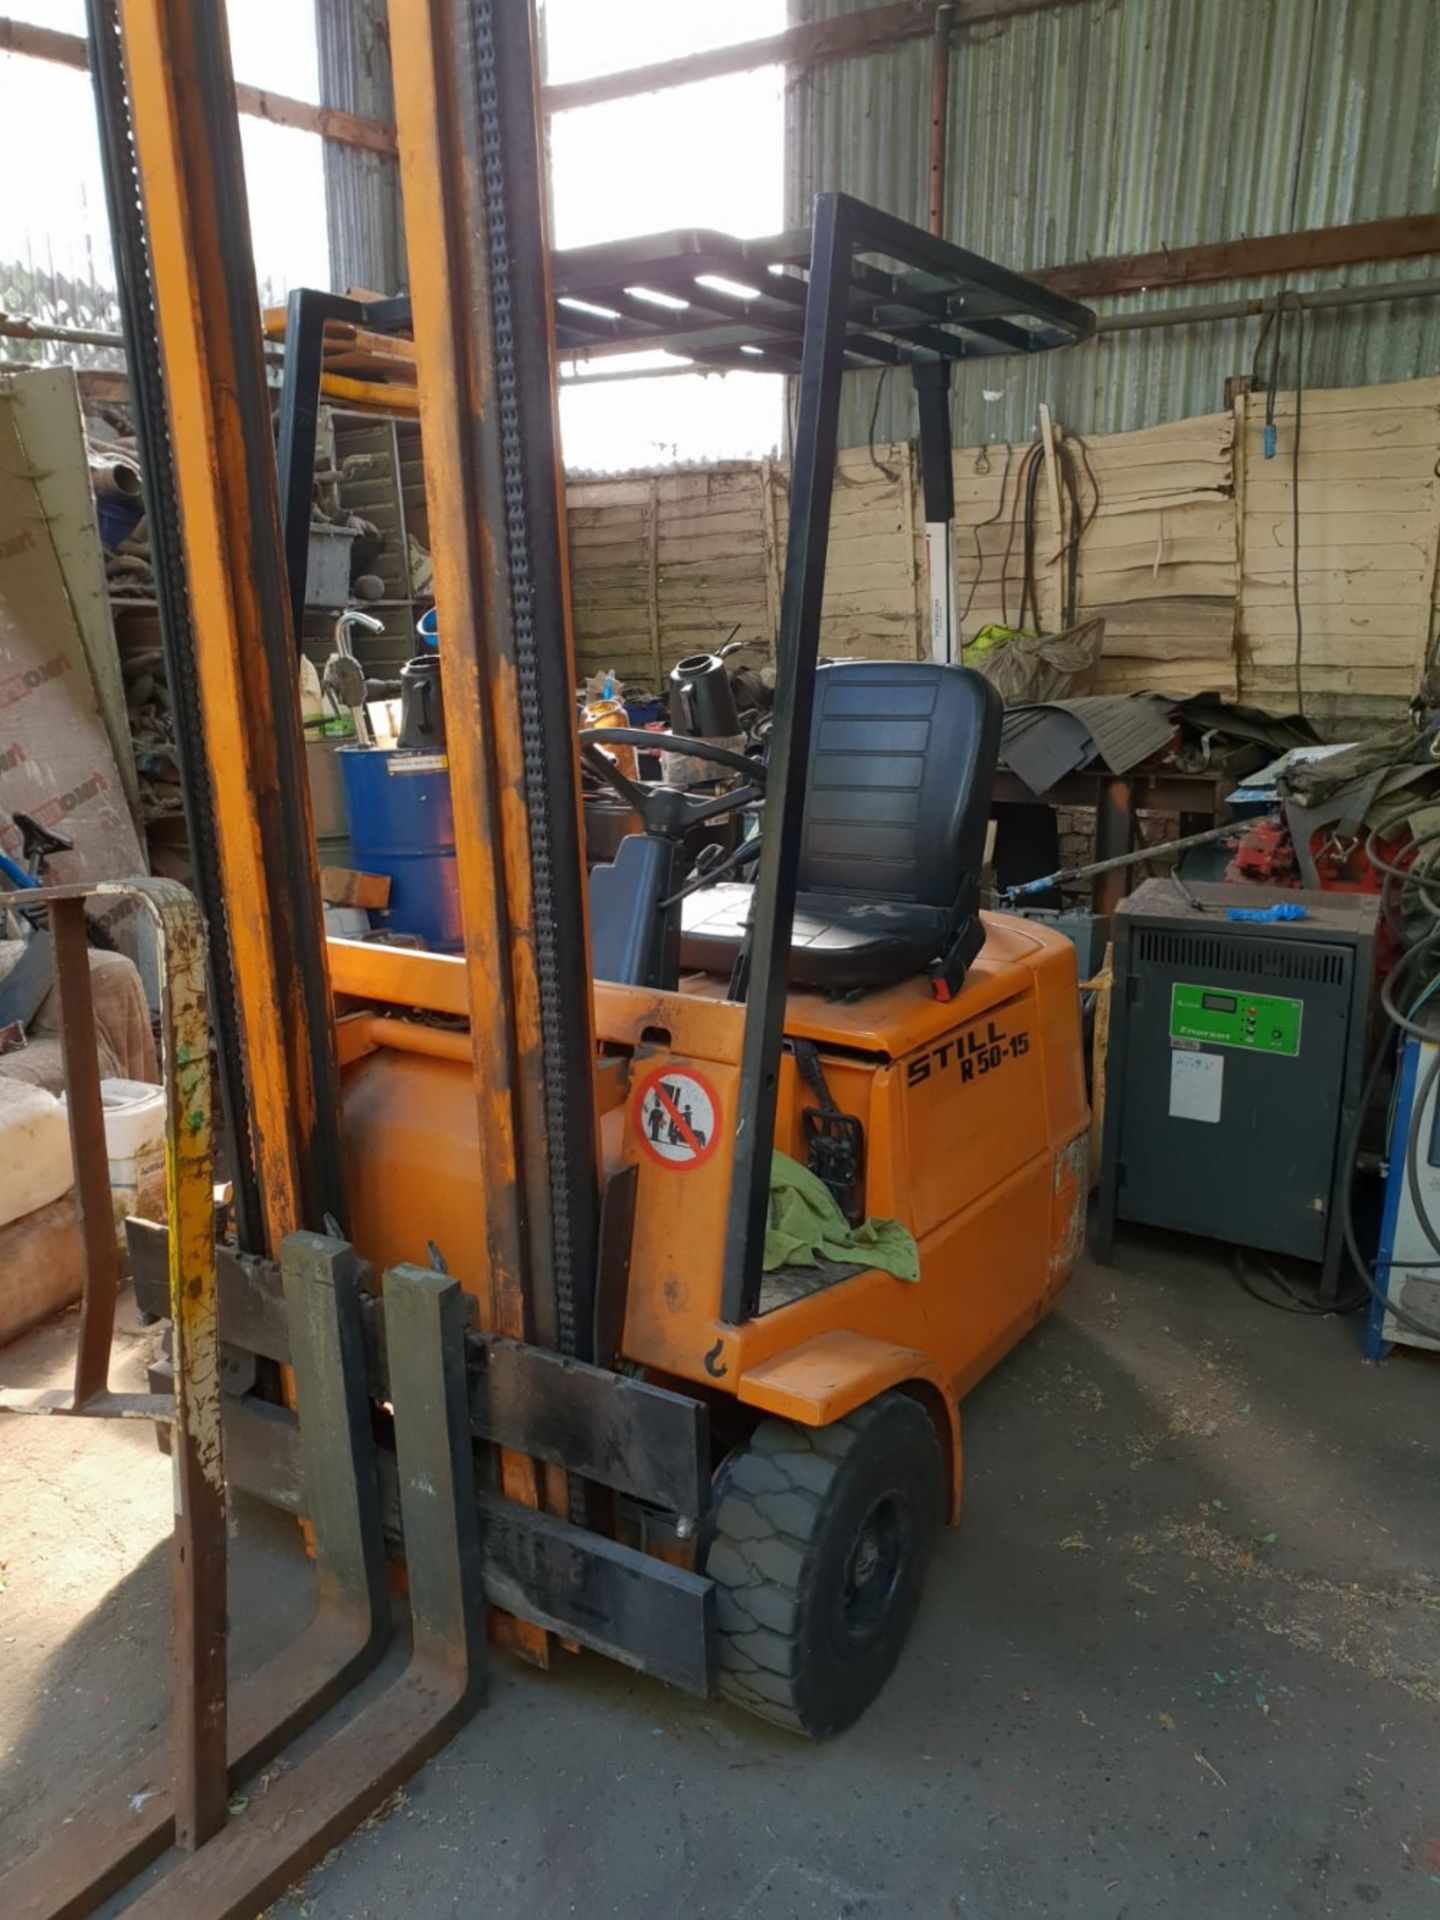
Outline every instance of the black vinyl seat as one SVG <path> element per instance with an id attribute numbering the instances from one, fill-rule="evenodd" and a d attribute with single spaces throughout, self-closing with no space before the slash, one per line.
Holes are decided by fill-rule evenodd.
<path id="1" fill-rule="evenodd" d="M 929 969 L 938 997 L 949 998 L 985 938 L 979 918 L 979 885 L 1003 705 L 992 684 L 970 669 L 922 662 L 843 662 L 818 669 L 789 980 L 795 985 L 833 993 L 883 986 Z M 685 900 L 680 964 L 689 970 L 729 973 L 751 915 L 752 886 L 732 883 L 702 890 Z"/>

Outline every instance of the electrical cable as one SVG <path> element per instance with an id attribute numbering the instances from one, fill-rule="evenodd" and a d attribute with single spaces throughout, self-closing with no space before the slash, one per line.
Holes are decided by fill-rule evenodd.
<path id="1" fill-rule="evenodd" d="M 1304 626 L 1300 582 L 1300 477 L 1299 470 L 1302 405 L 1304 382 L 1304 303 L 1296 294 L 1295 319 L 1296 358 L 1295 363 L 1295 409 L 1291 455 L 1292 555 L 1292 598 L 1295 628 L 1294 657 L 1294 678 L 1297 715 L 1304 716 L 1303 660 Z"/>
<path id="2" fill-rule="evenodd" d="M 878 457 L 875 438 L 881 404 L 891 367 L 887 366 L 881 369 L 876 383 L 867 434 L 870 465 L 892 485 L 900 479 L 899 471 L 886 466 Z M 836 475 L 844 485 L 843 476 Z"/>
<path id="3" fill-rule="evenodd" d="M 1357 1310 L 1364 1304 L 1368 1296 L 1362 1287 L 1344 1301 L 1326 1302 L 1308 1300 L 1293 1287 L 1274 1262 L 1242 1246 L 1234 1248 L 1234 1275 L 1241 1288 L 1260 1303 L 1277 1310 L 1317 1317 L 1348 1314 Z M 1271 1298 L 1253 1284 L 1246 1267 L 1247 1257 L 1259 1260 L 1265 1277 L 1287 1296 L 1284 1300 Z"/>
<path id="4" fill-rule="evenodd" d="M 1424 1114 L 1440 1077 L 1440 1047 L 1437 1047 L 1423 1079 L 1417 1086 L 1413 1099 L 1406 1155 L 1406 1177 L 1408 1190 L 1417 1221 L 1432 1249 L 1440 1256 L 1440 1235 L 1431 1219 L 1419 1177 L 1419 1138 Z"/>
<path id="5" fill-rule="evenodd" d="M 1275 411 L 1281 361 L 1286 300 L 1290 300 L 1295 317 L 1295 361 L 1294 380 L 1295 404 L 1291 451 L 1291 595 L 1295 627 L 1293 667 L 1297 713 L 1304 717 L 1303 657 L 1304 621 L 1300 579 L 1300 483 L 1299 462 L 1301 441 L 1304 379 L 1304 299 L 1298 291 L 1290 290 L 1282 283 L 1257 338 L 1252 364 L 1252 385 L 1257 384 L 1260 357 L 1266 340 L 1273 334 L 1269 372 L 1266 384 L 1265 432 L 1267 458 L 1274 451 Z"/>
<path id="6" fill-rule="evenodd" d="M 1440 1033 L 1433 1028 L 1424 1028 L 1418 1025 L 1395 1005 L 1395 990 L 1394 983 L 1403 963 L 1423 954 L 1437 952 L 1440 948 L 1440 928 L 1430 935 L 1418 942 L 1403 955 L 1381 986 L 1379 997 L 1381 1006 L 1393 1025 L 1408 1037 L 1416 1038 L 1423 1043 L 1440 1042 Z"/>
<path id="7" fill-rule="evenodd" d="M 1295 369 L 1295 414 L 1291 448 L 1292 536 L 1291 585 L 1295 624 L 1294 677 L 1297 714 L 1304 716 L 1303 660 L 1304 624 L 1300 585 L 1299 461 L 1304 373 L 1304 300 L 1298 291 L 1292 292 L 1282 277 L 1272 309 L 1266 315 L 1257 338 L 1252 365 L 1252 384 L 1257 384 L 1260 355 L 1267 338 L 1273 337 L 1266 393 L 1265 428 L 1267 458 L 1274 454 L 1275 408 L 1283 344 L 1285 301 L 1291 298 L 1295 317 L 1296 352 Z M 1320 0 L 1313 0 L 1301 90 L 1289 198 L 1288 231 L 1295 231 L 1320 13 Z"/>
<path id="8" fill-rule="evenodd" d="M 1076 544 L 1093 523 L 1098 514 L 1102 501 L 1101 489 L 1092 461 L 1088 443 L 1084 436 L 1067 432 L 1066 441 L 1078 445 L 1093 494 L 1093 501 L 1089 512 L 1083 524 L 1074 536 Z"/>
<path id="9" fill-rule="evenodd" d="M 1411 833 L 1411 862 L 1403 867 L 1388 860 L 1377 851 L 1378 827 L 1368 831 L 1365 847 L 1366 858 L 1381 874 L 1400 882 L 1402 897 L 1405 885 L 1414 886 L 1425 906 L 1435 918 L 1440 919 L 1440 901 L 1428 891 L 1426 884 L 1436 860 L 1440 855 L 1440 828 L 1418 836 Z M 1423 868 L 1417 869 L 1417 855 L 1426 846 L 1435 846 L 1436 852 Z"/>
<path id="10" fill-rule="evenodd" d="M 1035 568 L 1036 512 L 1043 461 L 1038 458 L 1032 461 L 1026 472 L 1024 499 L 1022 580 L 1018 625 L 1024 629 L 1028 608 L 1037 632 L 1041 629 Z"/>
<path id="11" fill-rule="evenodd" d="M 971 530 L 974 541 L 977 566 L 965 604 L 956 621 L 956 633 L 960 634 L 972 608 L 977 591 L 984 574 L 985 560 L 980 534 L 983 529 L 998 523 L 1005 513 L 1005 499 L 1013 457 L 1013 446 L 1007 442 L 1005 464 L 998 493 L 997 507 L 994 513 L 985 520 L 975 523 Z"/>
<path id="12" fill-rule="evenodd" d="M 1078 576 L 1080 541 L 1089 523 L 1082 515 L 1079 490 L 1074 461 L 1069 449 L 1068 436 L 1057 441 L 1057 457 L 1071 509 L 1072 533 L 1067 537 L 1064 548 L 1065 576 L 1065 601 L 1062 610 L 1062 629 L 1069 629 L 1075 625 L 1078 611 Z M 1098 511 L 1098 493 L 1095 506 Z"/>
<path id="13" fill-rule="evenodd" d="M 1364 1127 L 1392 1051 L 1382 1038 L 1376 1046 L 1342 1151 L 1341 1224 L 1345 1244 L 1364 1288 L 1389 1316 L 1425 1340 L 1440 1341 L 1440 1325 L 1424 1320 L 1391 1298 L 1388 1287 L 1375 1278 L 1381 1263 L 1372 1264 L 1360 1250 L 1354 1216 L 1353 1193 Z M 1380 989 L 1380 1004 L 1392 1026 L 1409 1038 L 1440 1048 L 1440 1025 L 1422 1026 L 1414 1018 L 1440 987 L 1440 976 L 1432 977 L 1402 1012 L 1398 1003 L 1399 982 L 1426 956 L 1440 957 L 1440 927 L 1439 923 L 1402 953 Z M 1426 1105 L 1440 1075 L 1439 1051 L 1414 1095 L 1404 1153 L 1404 1174 L 1417 1221 L 1431 1247 L 1440 1255 L 1440 1232 L 1432 1220 L 1418 1178 L 1418 1144 Z M 1440 840 L 1440 830 L 1412 838 L 1410 865 L 1403 868 L 1375 853 L 1375 828 L 1367 835 L 1366 852 L 1388 883 L 1398 882 L 1401 894 L 1412 887 L 1429 906 L 1428 866 L 1416 868 L 1421 849 Z M 1425 1261 L 1384 1262 L 1387 1272 L 1397 1264 L 1412 1272 L 1440 1270 L 1440 1259 Z"/>
<path id="14" fill-rule="evenodd" d="M 1016 475 L 1015 492 L 1011 505 L 1008 537 L 1002 560 L 1000 575 L 1001 617 L 1003 625 L 1009 627 L 1008 606 L 1008 569 L 1017 529 L 1020 500 L 1030 466 L 1042 455 L 1041 442 L 1037 439 L 1029 444 L 1022 458 Z M 1023 601 L 1021 612 L 1023 625 Z"/>
<path id="15" fill-rule="evenodd" d="M 1056 440 L 1054 450 L 1057 471 L 1070 504 L 1071 529 L 1054 557 L 1056 564 L 1063 558 L 1065 570 L 1059 625 L 1062 631 L 1073 627 L 1077 618 L 1079 543 L 1099 507 L 1099 490 L 1086 452 L 1086 463 L 1096 497 L 1088 517 L 1083 513 L 1073 457 L 1067 436 Z M 1037 459 L 1027 471 L 1025 494 L 1024 570 L 1019 624 L 1024 627 L 1027 604 L 1037 631 L 1043 630 L 1035 565 L 1038 532 L 1036 510 L 1042 463 Z"/>

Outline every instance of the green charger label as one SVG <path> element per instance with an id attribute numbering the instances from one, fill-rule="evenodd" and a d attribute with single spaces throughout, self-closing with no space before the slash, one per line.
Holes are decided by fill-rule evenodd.
<path id="1" fill-rule="evenodd" d="M 1232 992 L 1198 985 L 1173 983 L 1169 1032 L 1172 1041 L 1189 1041 L 1293 1057 L 1299 1054 L 1303 1004 L 1299 999 L 1246 992 Z"/>

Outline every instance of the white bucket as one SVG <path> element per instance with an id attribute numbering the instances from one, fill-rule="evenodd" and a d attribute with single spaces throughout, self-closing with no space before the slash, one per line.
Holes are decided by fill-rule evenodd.
<path id="1" fill-rule="evenodd" d="M 165 1170 L 165 1096 L 163 1086 L 123 1079 L 103 1079 L 101 1090 L 111 1191 L 117 1225 L 123 1235 L 123 1220 L 130 1215 L 162 1223 L 166 1217 Z"/>
<path id="2" fill-rule="evenodd" d="M 163 1086 L 120 1078 L 101 1080 L 101 1093 L 112 1203 L 118 1242 L 124 1252 L 124 1221 L 129 1216 L 161 1222 L 166 1219 L 165 1166 L 165 1098 Z"/>

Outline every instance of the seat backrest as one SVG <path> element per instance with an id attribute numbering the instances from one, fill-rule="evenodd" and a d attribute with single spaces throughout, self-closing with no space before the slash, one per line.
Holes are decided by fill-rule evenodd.
<path id="1" fill-rule="evenodd" d="M 966 874 L 977 875 L 982 865 L 1004 706 L 992 684 L 969 668 L 915 661 L 840 662 L 818 669 L 798 888 L 801 892 L 862 893 L 949 909 Z"/>

